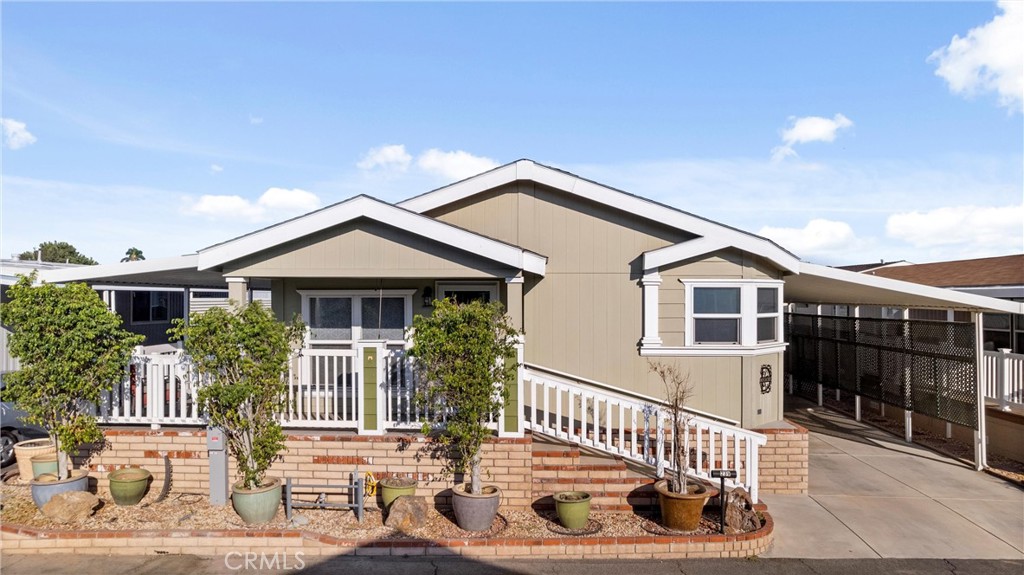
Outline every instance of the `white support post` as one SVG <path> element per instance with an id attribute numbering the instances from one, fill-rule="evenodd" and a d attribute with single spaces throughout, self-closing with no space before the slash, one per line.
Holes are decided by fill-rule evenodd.
<path id="1" fill-rule="evenodd" d="M 249 291 L 248 284 L 248 278 L 240 277 L 227 277 L 225 279 L 228 285 L 228 299 L 234 301 L 236 305 L 245 306 L 248 302 Z"/>
<path id="2" fill-rule="evenodd" d="M 996 365 L 996 383 L 999 406 L 1002 411 L 1010 411 L 1008 400 L 1010 389 L 1011 370 L 1010 361 L 1010 354 L 1012 350 L 1008 348 L 999 348 L 1001 356 L 997 358 Z"/>
<path id="3" fill-rule="evenodd" d="M 980 471 L 987 467 L 987 434 L 985 416 L 985 407 L 983 383 L 983 371 L 984 366 L 983 359 L 984 352 L 983 347 L 984 336 L 983 329 L 983 313 L 974 311 L 971 315 L 975 325 L 975 364 L 976 376 L 977 428 L 974 433 L 975 463 L 976 470 Z"/>
<path id="4" fill-rule="evenodd" d="M 823 407 L 823 386 L 820 382 L 817 385 L 817 403 L 819 407 Z"/>
<path id="5" fill-rule="evenodd" d="M 913 418 L 913 414 L 912 410 L 904 410 L 905 441 L 908 443 L 912 443 L 912 434 Z"/>
<path id="6" fill-rule="evenodd" d="M 856 394 L 855 399 L 855 420 L 859 422 L 861 421 L 861 396 Z"/>
<path id="7" fill-rule="evenodd" d="M 945 438 L 947 439 L 951 439 L 952 437 L 952 425 L 948 420 L 945 424 Z"/>
<path id="8" fill-rule="evenodd" d="M 643 336 L 640 343 L 641 347 L 660 347 L 662 343 L 659 330 L 659 291 L 662 280 L 658 268 L 646 270 L 641 280 L 643 292 Z"/>
<path id="9" fill-rule="evenodd" d="M 855 346 L 855 356 L 854 360 L 855 372 L 855 388 L 859 391 L 860 377 L 860 369 L 859 346 Z M 854 321 L 853 338 L 856 343 L 856 335 L 859 329 L 860 305 L 853 305 L 851 311 Z M 861 396 L 855 393 L 855 417 L 857 422 L 861 421 Z"/>

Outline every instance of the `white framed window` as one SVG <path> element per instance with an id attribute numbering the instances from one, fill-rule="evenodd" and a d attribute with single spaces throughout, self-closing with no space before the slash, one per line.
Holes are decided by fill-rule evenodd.
<path id="1" fill-rule="evenodd" d="M 454 298 L 457 302 L 464 303 L 471 301 L 480 300 L 484 303 L 499 301 L 498 286 L 497 282 L 438 282 L 436 285 L 436 294 L 439 299 L 450 298 Z"/>
<path id="2" fill-rule="evenodd" d="M 307 340 L 311 343 L 351 343 L 363 340 L 384 340 L 389 344 L 402 344 L 405 340 L 405 333 L 412 323 L 412 299 L 415 289 L 402 290 L 299 290 L 302 300 L 302 316 L 307 325 Z"/>
<path id="3" fill-rule="evenodd" d="M 685 347 L 714 348 L 732 347 L 749 348 L 771 347 L 782 343 L 782 282 L 770 280 L 743 280 L 729 281 L 707 280 L 682 280 L 686 289 L 686 318 Z"/>

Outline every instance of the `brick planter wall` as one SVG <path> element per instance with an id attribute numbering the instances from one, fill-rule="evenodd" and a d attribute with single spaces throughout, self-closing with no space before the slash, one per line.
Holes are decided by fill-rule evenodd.
<path id="1" fill-rule="evenodd" d="M 350 472 L 358 468 L 361 473 L 372 472 L 378 479 L 392 475 L 413 476 L 419 480 L 423 494 L 436 494 L 452 486 L 453 481 L 441 479 L 442 462 L 432 459 L 425 449 L 430 443 L 421 436 L 401 434 L 378 436 L 361 436 L 350 434 L 289 433 L 286 443 L 287 450 L 268 472 L 269 476 L 304 481 L 348 483 Z M 104 479 L 109 471 L 128 466 L 144 467 L 154 474 L 153 489 L 161 489 L 164 475 L 163 455 L 170 457 L 172 472 L 172 492 L 208 494 L 209 460 L 206 448 L 206 433 L 202 430 L 121 429 L 105 429 L 105 447 L 82 452 L 75 464 L 88 468 L 105 489 Z M 483 448 L 484 482 L 498 486 L 504 492 L 503 507 L 528 510 L 532 502 L 532 484 L 531 437 L 521 438 L 493 438 Z M 229 477 L 236 477 L 233 461 L 229 469 Z"/>
<path id="2" fill-rule="evenodd" d="M 618 457 L 606 459 L 607 463 L 581 463 L 581 453 L 578 447 L 535 444 L 533 451 L 533 487 L 534 509 L 554 509 L 554 502 L 550 495 L 562 491 L 586 491 L 592 495 L 591 508 L 595 511 L 648 511 L 657 505 L 657 496 L 653 489 L 654 479 L 643 477 L 629 471 L 622 459 Z"/>
<path id="3" fill-rule="evenodd" d="M 754 430 L 766 435 L 768 439 L 767 444 L 759 449 L 759 469 L 760 481 L 759 488 L 761 494 L 808 494 L 809 434 L 807 429 L 789 422 L 785 422 L 778 426 L 767 426 Z"/>

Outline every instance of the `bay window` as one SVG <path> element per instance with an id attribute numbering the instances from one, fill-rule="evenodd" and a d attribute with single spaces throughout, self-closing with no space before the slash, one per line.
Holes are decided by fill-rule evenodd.
<path id="1" fill-rule="evenodd" d="M 733 281 L 681 280 L 686 287 L 686 316 L 685 347 L 741 347 L 750 348 L 781 343 L 782 282 L 769 280 L 739 280 Z"/>

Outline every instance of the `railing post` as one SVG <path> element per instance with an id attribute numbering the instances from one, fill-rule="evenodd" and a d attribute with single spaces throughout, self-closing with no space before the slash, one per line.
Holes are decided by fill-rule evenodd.
<path id="1" fill-rule="evenodd" d="M 385 415 L 381 402 L 383 395 L 379 389 L 379 384 L 382 380 L 382 362 L 384 353 L 383 344 L 375 342 L 357 345 L 358 366 L 363 380 L 359 404 L 358 433 L 366 435 L 383 435 L 383 422 Z"/>
<path id="2" fill-rule="evenodd" d="M 996 358 L 996 382 L 999 405 L 1001 410 L 1006 411 L 1010 411 L 1008 400 L 1010 393 L 1010 378 L 1011 380 L 1010 357 L 1011 349 L 1007 348 L 1001 348 L 997 351 L 1002 355 Z"/>

